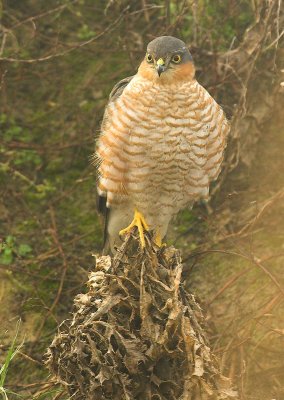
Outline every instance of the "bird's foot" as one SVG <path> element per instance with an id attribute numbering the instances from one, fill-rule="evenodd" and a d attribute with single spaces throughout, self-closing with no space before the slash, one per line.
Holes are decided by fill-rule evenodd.
<path id="1" fill-rule="evenodd" d="M 137 227 L 138 229 L 141 246 L 143 249 L 145 246 L 145 244 L 144 231 L 148 231 L 149 229 L 149 227 L 144 217 L 141 213 L 136 210 L 135 211 L 133 220 L 129 226 L 119 232 L 119 235 L 123 235 L 128 233 L 133 229 L 131 228 Z"/>
<path id="2" fill-rule="evenodd" d="M 165 247 L 166 245 L 167 244 L 162 242 L 162 238 L 160 233 L 161 232 L 157 231 L 154 236 L 154 240 L 153 238 L 155 244 L 159 247 Z"/>

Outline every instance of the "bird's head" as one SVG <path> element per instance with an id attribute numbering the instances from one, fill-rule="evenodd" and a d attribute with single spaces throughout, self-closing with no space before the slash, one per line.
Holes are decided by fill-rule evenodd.
<path id="1" fill-rule="evenodd" d="M 155 39 L 148 44 L 146 55 L 139 68 L 138 73 L 151 80 L 157 80 L 162 83 L 168 83 L 176 81 L 192 79 L 194 78 L 195 70 L 192 57 L 186 45 L 182 40 L 169 36 L 162 36 Z"/>

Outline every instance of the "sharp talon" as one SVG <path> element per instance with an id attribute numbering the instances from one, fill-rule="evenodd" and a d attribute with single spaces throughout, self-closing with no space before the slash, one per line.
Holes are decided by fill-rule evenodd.
<path id="1" fill-rule="evenodd" d="M 133 220 L 129 226 L 123 229 L 119 232 L 119 235 L 123 235 L 128 233 L 133 229 L 131 228 L 137 227 L 138 229 L 141 246 L 143 249 L 145 246 L 145 244 L 144 231 L 148 231 L 149 229 L 149 227 L 144 217 L 141 213 L 136 210 L 135 211 Z"/>

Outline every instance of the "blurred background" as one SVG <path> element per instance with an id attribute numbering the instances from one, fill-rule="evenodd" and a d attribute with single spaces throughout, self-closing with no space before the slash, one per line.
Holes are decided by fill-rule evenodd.
<path id="1" fill-rule="evenodd" d="M 212 198 L 208 204 L 197 204 L 193 209 L 182 212 L 172 226 L 167 242 L 182 250 L 184 262 L 184 279 L 186 287 L 197 296 L 207 317 L 209 339 L 224 374 L 231 377 L 238 388 L 241 399 L 279 400 L 284 398 L 284 290 L 283 267 L 284 252 L 283 105 L 283 6 L 279 0 L 162 0 L 158 1 L 142 0 L 127 1 L 119 0 L 0 0 L 0 301 L 0 363 L 0 397 L 32 399 L 67 399 L 63 389 L 53 384 L 43 363 L 43 356 L 61 321 L 70 315 L 74 296 L 84 291 L 87 277 L 94 264 L 92 255 L 102 250 L 102 227 L 96 212 L 96 171 L 91 161 L 105 105 L 113 85 L 122 78 L 134 74 L 143 57 L 147 43 L 157 36 L 165 34 L 179 37 L 188 44 L 196 64 L 198 80 L 222 106 L 231 122 L 232 127 L 222 175 L 211 187 Z"/>

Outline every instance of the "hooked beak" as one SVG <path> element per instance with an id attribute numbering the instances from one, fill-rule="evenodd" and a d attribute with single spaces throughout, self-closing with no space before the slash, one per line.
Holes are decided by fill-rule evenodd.
<path id="1" fill-rule="evenodd" d="M 158 74 L 160 78 L 161 73 L 165 71 L 166 70 L 165 61 L 161 58 L 157 61 L 156 65 L 156 69 L 158 73 Z"/>

